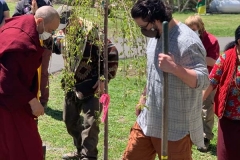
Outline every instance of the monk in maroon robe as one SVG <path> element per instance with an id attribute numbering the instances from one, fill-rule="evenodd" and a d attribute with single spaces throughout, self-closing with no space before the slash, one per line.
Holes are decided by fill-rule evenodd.
<path id="1" fill-rule="evenodd" d="M 6 24 L 0 29 L 0 160 L 43 160 L 42 143 L 34 118 L 44 114 L 44 109 L 43 107 L 36 98 L 38 86 L 37 68 L 40 66 L 42 57 L 43 49 L 40 44 L 41 37 L 51 34 L 54 30 L 58 28 L 59 22 L 59 14 L 51 7 L 43 7 L 38 9 L 35 15 L 27 15 L 13 18 L 6 20 Z"/>

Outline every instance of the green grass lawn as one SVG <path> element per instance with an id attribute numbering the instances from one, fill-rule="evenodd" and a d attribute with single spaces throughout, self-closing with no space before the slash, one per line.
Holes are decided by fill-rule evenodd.
<path id="1" fill-rule="evenodd" d="M 214 35 L 220 37 L 232 37 L 234 36 L 234 32 L 238 25 L 240 25 L 239 14 L 212 14 L 214 15 L 209 15 L 201 16 L 205 24 L 205 29 Z M 116 28 L 116 24 L 119 25 L 121 25 L 123 20 L 118 18 L 116 22 L 115 18 L 109 18 L 109 22 L 110 34 L 114 34 L 115 33 L 114 31 L 119 29 L 120 28 Z M 176 19 L 182 22 L 184 22 L 187 17 L 196 13 L 191 12 L 187 12 L 185 13 L 174 13 L 173 16 Z M 8 5 L 10 9 L 11 15 L 13 14 L 15 6 L 15 3 L 9 2 Z M 89 11 L 86 16 L 87 17 L 91 17 L 92 18 L 97 14 L 91 9 L 89 9 Z M 121 11 L 117 11 L 116 13 L 113 12 L 114 17 L 120 17 L 121 18 Z M 58 4 L 54 4 L 54 8 L 58 8 L 59 5 Z M 95 19 L 98 19 L 100 17 L 95 17 Z M 124 25 L 128 24 L 126 23 L 126 21 Z"/>
<path id="2" fill-rule="evenodd" d="M 17 2 L 8 2 L 7 4 L 10 10 L 10 16 L 12 16 L 15 10 L 15 7 Z M 60 6 L 58 4 L 54 4 L 54 8 L 56 9 Z"/>
<path id="3" fill-rule="evenodd" d="M 239 14 L 214 14 L 210 15 L 204 15 L 200 17 L 203 19 L 203 20 L 205 27 L 206 30 L 214 35 L 218 37 L 234 37 L 234 34 L 235 30 L 240 24 Z M 173 17 L 181 21 L 182 22 L 184 22 L 187 17 L 194 14 L 195 13 L 188 13 L 184 14 L 176 13 L 172 15 L 174 16 Z"/>
<path id="4" fill-rule="evenodd" d="M 143 57 L 135 60 L 121 60 L 119 69 L 117 75 L 115 79 L 111 80 L 109 87 L 109 93 L 111 97 L 109 112 L 109 148 L 108 152 L 109 160 L 120 160 L 123 153 L 127 144 L 129 134 L 131 126 L 133 125 L 136 119 L 135 112 L 135 106 L 137 102 L 145 84 L 145 76 L 138 76 L 135 74 L 143 69 L 135 62 L 141 60 L 142 63 L 144 61 Z M 45 112 L 44 116 L 40 117 L 39 122 L 39 130 L 43 141 L 47 146 L 47 160 L 60 160 L 63 153 L 74 151 L 73 150 L 75 149 L 71 138 L 68 134 L 64 123 L 62 119 L 63 101 L 64 93 L 61 89 L 60 82 L 62 75 L 61 71 L 51 76 L 50 81 L 50 95 L 49 106 Z M 216 160 L 216 136 L 212 140 L 211 150 L 206 153 L 201 153 L 196 150 L 196 146 L 193 146 L 193 160 Z M 99 153 L 99 160 L 103 160 L 104 140 L 103 141 L 104 131 L 104 124 L 100 123 L 101 131 L 99 136 L 100 138 L 98 147 Z M 216 123 L 215 122 L 214 133 L 216 135 Z"/>

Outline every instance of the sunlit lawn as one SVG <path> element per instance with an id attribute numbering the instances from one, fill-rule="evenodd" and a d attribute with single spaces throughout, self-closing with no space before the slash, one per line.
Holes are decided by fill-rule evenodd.
<path id="1" fill-rule="evenodd" d="M 206 30 L 218 37 L 232 37 L 234 36 L 234 32 L 237 27 L 240 23 L 239 14 L 213 14 L 209 15 L 205 15 L 201 16 L 204 22 Z M 113 12 L 113 14 L 109 19 L 109 24 L 110 34 L 116 33 L 112 31 L 117 30 L 116 26 L 116 22 L 119 26 L 123 23 L 121 15 L 122 11 Z M 179 13 L 177 12 L 173 14 L 174 18 L 182 22 L 184 22 L 187 17 L 191 15 L 192 15 L 196 14 L 192 12 Z M 96 17 L 96 11 L 93 9 L 89 9 L 87 13 L 86 12 L 86 17 L 93 19 L 97 19 L 100 17 Z M 14 13 L 15 3 L 11 2 L 12 3 L 8 3 L 8 5 L 10 9 L 11 15 Z M 54 8 L 58 8 L 59 4 L 54 4 Z M 122 25 L 127 25 L 126 21 L 125 24 Z"/>
<path id="2" fill-rule="evenodd" d="M 141 93 L 145 83 L 145 77 L 143 76 L 138 77 L 135 73 L 139 71 L 139 66 L 129 65 L 134 63 L 139 60 L 121 60 L 121 64 L 116 78 L 110 81 L 109 88 L 109 93 L 111 97 L 110 107 L 109 112 L 109 148 L 108 152 L 109 160 L 120 160 L 126 146 L 128 140 L 129 132 L 131 127 L 134 123 L 136 119 L 135 112 L 135 106 Z M 74 148 L 71 137 L 67 134 L 66 128 L 62 120 L 63 100 L 64 94 L 60 86 L 60 81 L 63 74 L 59 72 L 52 76 L 50 82 L 50 98 L 49 105 L 44 116 L 40 118 L 39 123 L 39 127 L 40 133 L 44 142 L 47 146 L 47 160 L 60 160 L 62 155 L 63 154 L 74 150 Z M 201 153 L 196 150 L 196 146 L 193 146 L 193 160 L 216 160 L 216 136 L 215 136 L 211 146 L 210 151 L 206 153 Z M 103 156 L 104 142 L 103 138 L 104 132 L 103 125 L 101 122 L 100 127 L 101 127 L 100 138 L 98 147 L 99 151 L 99 160 L 103 160 Z M 129 68 L 128 72 L 124 72 L 124 68 Z M 215 124 L 214 131 L 215 135 L 216 135 L 216 122 Z M 141 57 L 140 60 L 143 60 Z"/>

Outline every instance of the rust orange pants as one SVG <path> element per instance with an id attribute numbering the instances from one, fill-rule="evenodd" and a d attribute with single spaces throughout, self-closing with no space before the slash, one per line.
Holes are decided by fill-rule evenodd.
<path id="1" fill-rule="evenodd" d="M 131 129 L 128 144 L 123 156 L 123 160 L 154 160 L 156 156 L 157 153 L 160 160 L 161 158 L 161 139 L 152 137 L 145 136 L 142 130 L 138 124 L 137 122 L 136 122 Z M 192 155 L 191 157 L 192 152 L 191 150 L 192 146 L 192 142 L 189 134 L 182 139 L 178 141 L 168 141 L 168 160 L 192 160 Z"/>

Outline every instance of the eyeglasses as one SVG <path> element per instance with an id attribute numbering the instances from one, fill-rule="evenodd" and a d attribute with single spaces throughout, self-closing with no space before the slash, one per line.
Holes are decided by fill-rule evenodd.
<path id="1" fill-rule="evenodd" d="M 142 29 L 146 29 L 148 26 L 150 22 L 149 22 L 144 26 L 138 26 Z"/>

